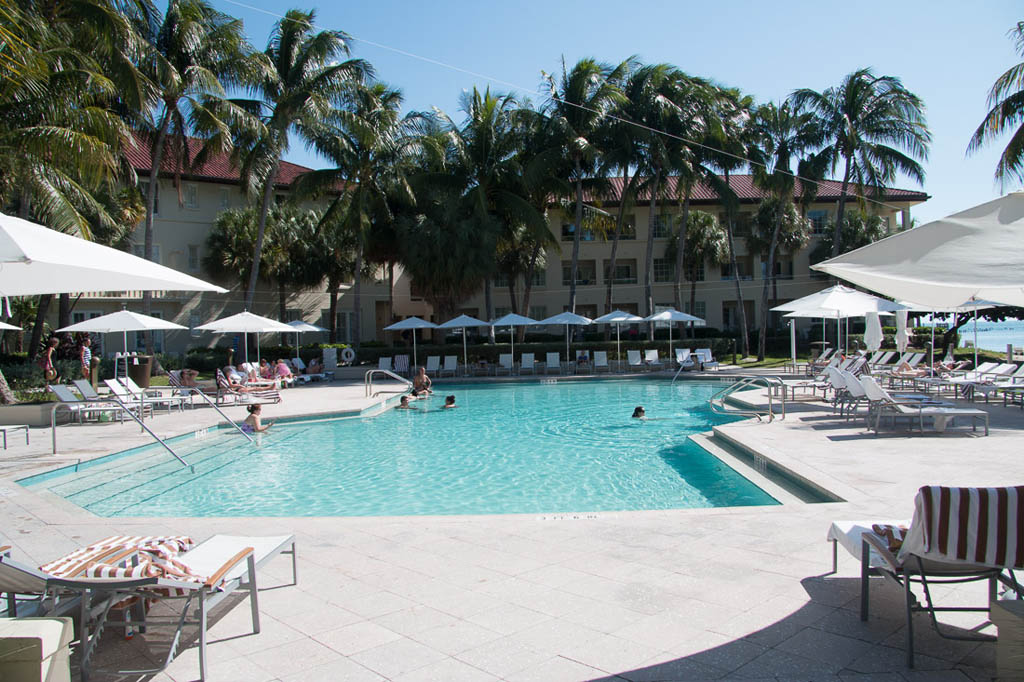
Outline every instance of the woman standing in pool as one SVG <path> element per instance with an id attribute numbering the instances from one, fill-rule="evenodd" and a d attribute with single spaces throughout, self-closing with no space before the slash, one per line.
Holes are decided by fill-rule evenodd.
<path id="1" fill-rule="evenodd" d="M 249 414 L 242 425 L 242 430 L 248 433 L 257 433 L 267 431 L 274 423 L 261 424 L 261 404 L 253 404 L 248 407 Z"/>

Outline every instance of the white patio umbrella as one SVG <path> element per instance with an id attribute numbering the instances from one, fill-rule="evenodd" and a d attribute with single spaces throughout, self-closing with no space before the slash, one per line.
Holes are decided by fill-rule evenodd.
<path id="1" fill-rule="evenodd" d="M 928 312 L 932 313 L 931 336 L 931 364 L 934 365 L 934 315 L 938 313 L 948 313 L 973 312 L 974 342 L 974 366 L 977 367 L 977 311 L 1002 306 L 1006 304 L 980 299 L 970 299 L 958 305 L 938 308 L 916 303 L 901 301 L 900 303 L 907 306 L 909 310 Z"/>
<path id="2" fill-rule="evenodd" d="M 1024 241 L 1024 192 L 1018 191 L 921 226 L 904 231 L 811 267 L 896 299 L 904 299 L 939 308 L 959 305 L 973 298 L 1024 306 L 1024 251 L 1019 247 Z"/>
<path id="3" fill-rule="evenodd" d="M 249 332 L 256 334 L 257 346 L 257 361 L 259 360 L 260 350 L 259 333 L 283 332 L 287 333 L 294 332 L 293 328 L 286 324 L 272 319 L 256 315 L 247 311 L 242 312 L 196 327 L 197 330 L 208 331 L 216 333 L 244 333 L 244 352 L 245 362 L 249 361 L 248 356 L 247 337 Z"/>
<path id="4" fill-rule="evenodd" d="M 57 330 L 59 332 L 122 333 L 125 359 L 125 372 L 127 376 L 127 332 L 134 331 L 182 330 L 187 327 L 162 319 L 125 310 L 116 312 L 83 321 Z M 115 363 L 115 377 L 117 374 L 117 363 Z"/>
<path id="5" fill-rule="evenodd" d="M 545 319 L 538 322 L 539 325 L 564 324 L 566 327 L 566 358 L 569 359 L 569 326 L 584 326 L 592 324 L 593 321 L 589 318 L 567 311 L 561 313 Z"/>
<path id="6" fill-rule="evenodd" d="M 864 340 L 867 350 L 871 352 L 879 350 L 884 338 L 878 312 L 870 312 L 866 315 Z M 900 311 L 905 313 L 907 311 Z"/>
<path id="7" fill-rule="evenodd" d="M 22 328 L 17 326 L 2 322 L 0 322 L 0 330 L 22 331 Z"/>
<path id="8" fill-rule="evenodd" d="M 823 317 L 837 320 L 837 341 L 840 337 L 839 324 L 841 319 L 865 316 L 868 312 L 889 313 L 905 307 L 900 304 L 840 285 L 836 285 L 801 298 L 773 307 L 772 311 L 816 313 L 820 314 L 791 315 L 790 317 Z"/>
<path id="9" fill-rule="evenodd" d="M 0 297 L 97 291 L 145 290 L 174 291 L 210 291 L 223 293 L 227 290 L 169 268 L 122 251 L 71 236 L 16 217 L 0 213 Z"/>
<path id="10" fill-rule="evenodd" d="M 392 331 L 411 330 L 412 334 L 414 351 L 413 366 L 417 365 L 416 338 L 416 329 L 437 328 L 438 325 L 413 316 L 392 324 L 383 329 L 387 331 Z"/>
<path id="11" fill-rule="evenodd" d="M 299 334 L 306 332 L 324 332 L 329 331 L 322 327 L 308 323 L 302 320 L 293 320 L 293 321 L 286 323 L 296 333 L 296 357 L 299 357 Z"/>
<path id="12" fill-rule="evenodd" d="M 905 353 L 909 343 L 909 335 L 907 331 L 907 324 L 908 310 L 897 311 L 896 318 L 896 328 L 897 328 L 895 340 L 897 349 L 901 354 Z"/>
<path id="13" fill-rule="evenodd" d="M 644 318 L 645 321 L 656 322 L 664 321 L 669 322 L 669 357 L 672 358 L 672 331 L 673 323 L 678 322 L 692 322 L 696 325 L 703 326 L 707 323 L 703 319 L 678 311 L 673 308 L 669 308 Z"/>
<path id="14" fill-rule="evenodd" d="M 613 324 L 616 329 L 617 357 L 621 359 L 620 336 L 620 332 L 622 324 L 631 324 L 644 321 L 644 318 L 632 314 L 621 310 L 615 310 L 592 320 L 594 324 Z"/>
<path id="15" fill-rule="evenodd" d="M 490 326 L 497 327 L 509 326 L 511 338 L 511 350 L 514 360 L 514 332 L 513 328 L 517 326 L 528 326 L 538 324 L 536 320 L 528 317 L 512 313 L 509 313 L 491 322 Z"/>
<path id="16" fill-rule="evenodd" d="M 491 326 L 485 322 L 464 314 L 436 326 L 439 328 L 448 329 L 461 329 L 464 349 L 464 367 L 468 367 L 468 358 L 466 336 L 467 327 Z"/>

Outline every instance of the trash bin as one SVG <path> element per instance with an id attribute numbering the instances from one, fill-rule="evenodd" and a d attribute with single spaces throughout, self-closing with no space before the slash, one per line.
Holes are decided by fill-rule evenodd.
<path id="1" fill-rule="evenodd" d="M 130 378 L 141 388 L 150 388 L 150 383 L 151 370 L 153 357 L 149 355 L 136 355 L 128 358 L 127 373 Z"/>

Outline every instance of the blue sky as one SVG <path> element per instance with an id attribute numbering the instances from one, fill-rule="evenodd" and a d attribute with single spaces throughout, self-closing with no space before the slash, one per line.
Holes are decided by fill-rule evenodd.
<path id="1" fill-rule="evenodd" d="M 679 1 L 497 2 L 401 2 L 396 0 L 344 1 L 321 5 L 272 3 L 268 0 L 242 0 L 248 5 L 279 15 L 291 7 L 316 8 L 319 26 L 342 30 L 354 37 L 354 55 L 371 61 L 379 78 L 403 90 L 408 111 L 441 107 L 458 121 L 458 102 L 462 91 L 476 86 L 504 92 L 516 90 L 541 101 L 541 71 L 557 72 L 563 55 L 569 64 L 586 55 L 610 62 L 636 55 L 645 62 L 665 62 L 754 95 L 758 101 L 779 100 L 800 86 L 824 90 L 858 67 L 872 66 L 876 74 L 897 76 L 926 102 L 929 125 L 934 138 L 923 189 L 933 197 L 913 212 L 920 221 L 932 220 L 1002 194 L 992 176 L 1000 144 L 965 159 L 966 144 L 986 111 L 987 90 L 998 75 L 1021 60 L 1006 32 L 1024 15 L 1013 2 L 886 2 L 834 3 L 805 1 L 701 3 Z M 263 50 L 275 18 L 224 0 L 212 0 L 218 8 L 244 20 L 252 44 Z M 296 143 L 286 158 L 314 168 L 325 164 Z M 459 70 L 394 52 L 399 49 Z M 895 185 L 915 189 L 905 178 Z"/>

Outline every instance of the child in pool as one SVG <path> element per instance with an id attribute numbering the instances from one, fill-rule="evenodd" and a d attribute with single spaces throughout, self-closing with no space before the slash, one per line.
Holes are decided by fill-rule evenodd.
<path id="1" fill-rule="evenodd" d="M 274 423 L 261 424 L 261 404 L 253 404 L 248 407 L 249 416 L 245 420 L 242 425 L 242 430 L 248 433 L 257 433 L 267 431 Z"/>

